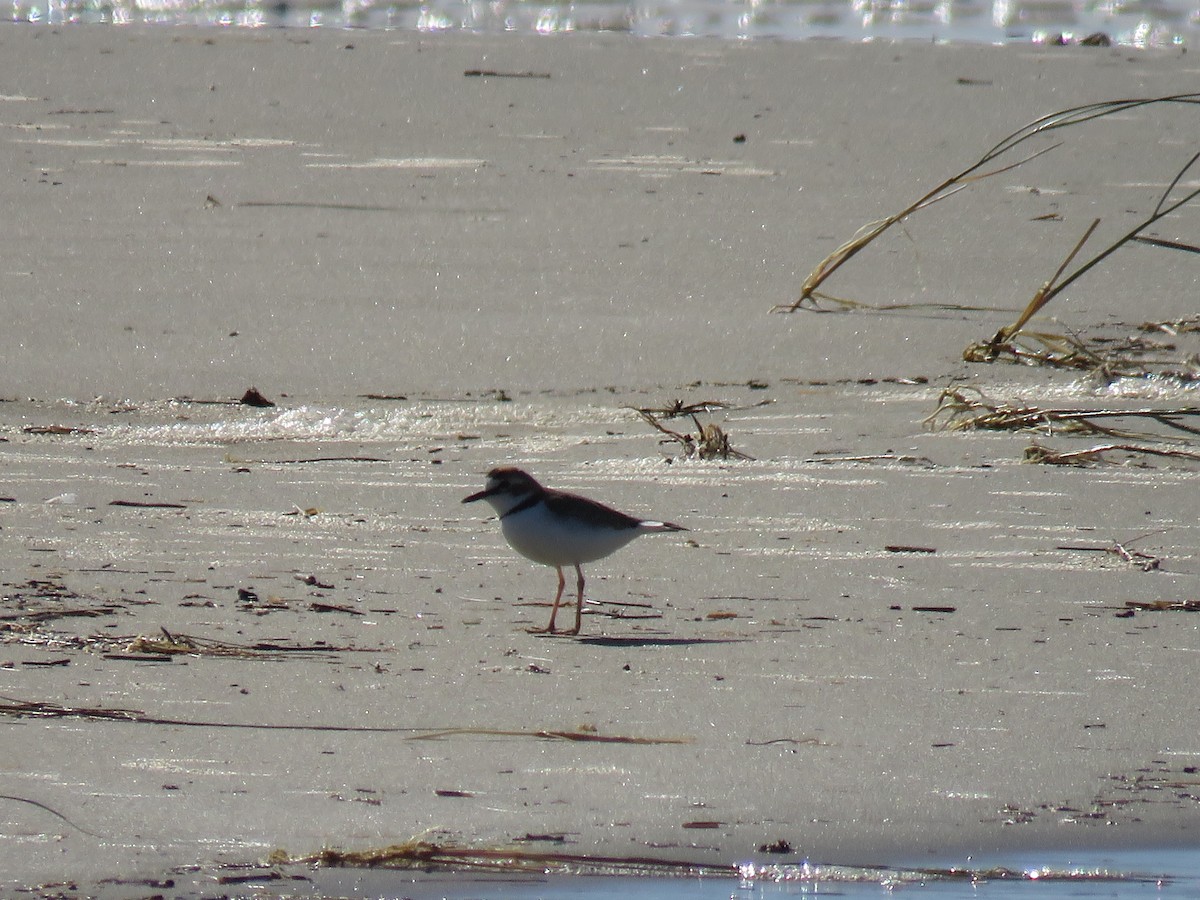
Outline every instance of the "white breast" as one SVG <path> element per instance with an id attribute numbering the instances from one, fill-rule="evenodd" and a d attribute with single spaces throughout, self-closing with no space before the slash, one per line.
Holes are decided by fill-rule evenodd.
<path id="1" fill-rule="evenodd" d="M 580 520 L 555 516 L 542 502 L 530 508 L 504 517 L 500 520 L 503 534 L 510 545 L 520 554 L 536 562 L 551 566 L 579 565 L 605 557 L 629 543 L 641 533 L 640 529 L 632 527 L 610 528 Z"/>

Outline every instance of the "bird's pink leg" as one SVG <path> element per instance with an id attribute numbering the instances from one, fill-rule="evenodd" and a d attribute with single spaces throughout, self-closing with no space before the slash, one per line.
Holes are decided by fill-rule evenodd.
<path id="1" fill-rule="evenodd" d="M 530 633 L 554 633 L 556 616 L 561 600 L 565 585 L 565 580 L 561 566 L 557 567 L 558 579 L 558 585 L 555 599 L 553 604 L 551 616 L 548 625 L 545 629 L 530 629 Z"/>
<path id="2" fill-rule="evenodd" d="M 580 564 L 575 565 L 577 576 L 577 599 L 575 625 L 573 630 L 567 633 L 575 635 L 579 634 L 581 629 L 582 606 L 583 602 L 583 594 L 585 581 Z"/>

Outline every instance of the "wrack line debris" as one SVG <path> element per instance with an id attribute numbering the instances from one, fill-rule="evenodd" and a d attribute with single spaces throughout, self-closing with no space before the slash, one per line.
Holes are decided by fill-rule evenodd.
<path id="1" fill-rule="evenodd" d="M 462 736 L 509 737 L 577 742 L 610 743 L 637 745 L 675 745 L 691 743 L 691 739 L 683 737 L 645 737 L 602 734 L 588 728 L 572 730 L 524 729 L 500 729 L 465 727 L 431 729 L 408 726 L 348 726 L 324 724 L 298 724 L 251 722 L 231 722 L 215 720 L 185 720 L 154 716 L 139 710 L 108 707 L 71 707 L 44 701 L 32 701 L 0 696 L 0 714 L 15 718 L 61 718 L 206 728 L 363 733 L 408 733 L 408 740 L 431 740 Z"/>

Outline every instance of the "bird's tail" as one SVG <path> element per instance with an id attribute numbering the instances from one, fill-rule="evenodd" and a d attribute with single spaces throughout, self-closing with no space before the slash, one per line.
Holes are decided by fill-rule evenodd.
<path id="1" fill-rule="evenodd" d="M 688 531 L 688 528 L 672 523 L 646 520 L 639 523 L 638 530 L 646 532 L 671 532 Z"/>

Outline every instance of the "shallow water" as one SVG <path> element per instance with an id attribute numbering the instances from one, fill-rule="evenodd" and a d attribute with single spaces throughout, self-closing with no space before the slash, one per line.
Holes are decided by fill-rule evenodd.
<path id="1" fill-rule="evenodd" d="M 1194 0 L 1115 0 L 819 0 L 649 0 L 642 2 L 541 3 L 498 0 L 433 0 L 425 3 L 348 0 L 341 2 L 229 2 L 225 0 L 121 0 L 100 4 L 87 0 L 15 0 L 11 15 L 13 21 L 34 23 L 185 24 L 252 27 L 273 26 L 307 27 L 320 26 L 436 32 L 523 33 L 619 32 L 642 36 L 697 36 L 736 40 L 831 38 L 857 40 L 875 39 L 989 43 L 1074 41 L 1101 32 L 1118 44 L 1161 47 L 1191 43 L 1200 29 L 1200 5 Z"/>

